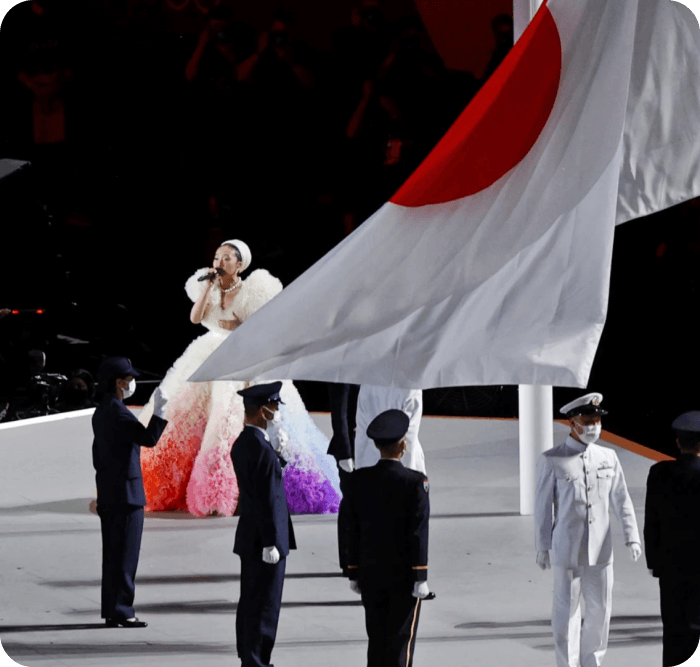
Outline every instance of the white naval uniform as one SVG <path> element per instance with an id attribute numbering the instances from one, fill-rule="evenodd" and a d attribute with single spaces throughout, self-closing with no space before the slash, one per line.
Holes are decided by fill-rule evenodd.
<path id="1" fill-rule="evenodd" d="M 390 409 L 399 409 L 408 414 L 410 420 L 406 438 L 407 449 L 400 461 L 407 468 L 426 474 L 424 455 L 418 438 L 418 434 L 422 413 L 422 390 L 393 388 L 379 386 L 361 385 L 358 396 L 356 419 L 355 454 L 355 468 L 371 467 L 379 461 L 380 453 L 373 441 L 365 434 L 370 422 L 381 413 Z"/>
<path id="2" fill-rule="evenodd" d="M 621 524 L 626 543 L 635 542 L 641 544 L 633 505 L 627 489 L 620 463 L 614 450 L 594 444 L 586 446 L 569 435 L 566 442 L 543 453 L 538 462 L 537 491 L 535 506 L 535 539 L 537 551 L 550 551 L 554 580 L 554 593 L 552 621 L 557 667 L 599 667 L 607 647 L 613 587 L 613 551 L 609 510 L 611 504 Z M 581 596 L 584 600 L 585 616 L 581 626 Z"/>

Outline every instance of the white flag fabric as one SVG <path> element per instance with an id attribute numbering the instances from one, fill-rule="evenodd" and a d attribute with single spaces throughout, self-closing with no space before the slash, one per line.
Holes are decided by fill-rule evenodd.
<path id="1" fill-rule="evenodd" d="M 700 194 L 700 38 L 697 23 L 688 9 L 670 0 L 551 0 L 542 6 L 507 58 L 418 169 L 389 201 L 352 234 L 240 326 L 197 371 L 190 380 L 264 380 L 284 378 L 370 384 L 405 388 L 503 384 L 534 384 L 585 387 L 605 320 L 615 224 L 659 210 Z"/>
<path id="2" fill-rule="evenodd" d="M 624 137 L 624 159 L 621 172 L 617 217 L 617 224 L 670 207 L 697 194 L 697 184 L 700 171 L 700 146 L 698 126 L 700 122 L 700 34 L 696 17 L 688 7 L 678 2 L 640 2 L 640 16 L 636 37 Z"/>

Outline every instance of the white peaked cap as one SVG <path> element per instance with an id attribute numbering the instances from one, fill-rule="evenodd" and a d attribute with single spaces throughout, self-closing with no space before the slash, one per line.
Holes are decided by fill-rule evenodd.
<path id="1" fill-rule="evenodd" d="M 563 406 L 559 411 L 563 414 L 567 414 L 573 411 L 577 408 L 581 408 L 587 406 L 592 406 L 597 408 L 602 401 L 603 397 L 602 393 L 593 392 L 578 398 Z M 601 409 L 592 411 L 593 413 L 597 412 L 602 415 L 606 412 Z"/>

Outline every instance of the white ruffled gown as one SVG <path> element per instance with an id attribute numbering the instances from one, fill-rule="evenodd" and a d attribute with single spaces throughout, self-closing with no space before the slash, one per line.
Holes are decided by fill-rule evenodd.
<path id="1" fill-rule="evenodd" d="M 243 321 L 283 289 L 281 282 L 262 269 L 256 269 L 244 280 L 230 310 L 221 310 L 220 290 L 212 290 L 210 303 L 203 324 L 209 331 L 193 341 L 166 374 L 161 384 L 169 399 L 164 413 L 168 424 L 156 448 L 144 448 L 140 454 L 148 511 L 186 510 L 195 516 L 218 515 L 233 516 L 237 506 L 238 488 L 229 451 L 244 426 L 243 400 L 236 392 L 250 383 L 231 381 L 192 383 L 186 381 L 225 339 L 231 333 L 219 326 L 219 320 L 232 320 L 234 314 Z M 284 484 L 290 511 L 295 514 L 310 513 L 337 513 L 340 497 L 338 473 L 333 458 L 326 454 L 328 442 L 308 414 L 297 390 L 290 380 L 284 380 L 281 391 L 284 404 L 280 405 L 281 427 L 289 437 L 284 452 L 288 464 L 284 468 Z M 185 288 L 191 300 L 195 302 L 206 285 L 196 279 L 212 269 L 204 268 L 196 272 L 187 282 Z M 142 424 L 147 424 L 153 412 L 153 395 L 138 417 Z"/>

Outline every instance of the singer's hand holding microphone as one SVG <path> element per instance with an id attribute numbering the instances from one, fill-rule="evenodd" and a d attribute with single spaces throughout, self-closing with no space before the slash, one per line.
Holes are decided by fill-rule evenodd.
<path id="1" fill-rule="evenodd" d="M 220 267 L 216 267 L 209 272 L 199 277 L 197 281 L 202 282 L 208 280 L 213 284 L 214 280 L 217 276 L 222 276 L 226 273 L 224 269 Z"/>

